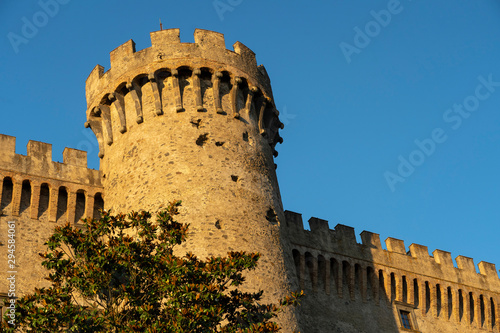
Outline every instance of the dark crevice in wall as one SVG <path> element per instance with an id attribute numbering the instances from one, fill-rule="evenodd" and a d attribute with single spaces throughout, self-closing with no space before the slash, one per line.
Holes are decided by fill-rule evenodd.
<path id="1" fill-rule="evenodd" d="M 190 122 L 194 127 L 199 128 L 201 124 L 201 121 L 203 120 L 199 119 L 193 120 L 195 119 L 191 120 Z"/>
<path id="2" fill-rule="evenodd" d="M 278 222 L 277 215 L 273 208 L 269 208 L 266 214 L 266 218 L 269 222 L 273 224 L 277 224 Z"/>
<path id="3" fill-rule="evenodd" d="M 197 138 L 196 143 L 200 147 L 204 145 L 208 139 L 208 133 L 204 133 L 206 134 L 202 134 Z"/>

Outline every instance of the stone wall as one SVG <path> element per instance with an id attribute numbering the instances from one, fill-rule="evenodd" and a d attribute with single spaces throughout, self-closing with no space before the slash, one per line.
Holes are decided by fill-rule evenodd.
<path id="1" fill-rule="evenodd" d="M 405 332 L 401 328 L 400 311 L 409 312 L 415 328 L 422 332 L 463 332 L 500 331 L 500 281 L 495 265 L 485 262 L 478 263 L 479 274 L 476 270 L 473 259 L 461 256 L 455 258 L 458 267 L 454 267 L 451 254 L 437 249 L 430 256 L 426 246 L 411 243 L 408 252 L 402 240 L 387 238 L 385 242 L 387 249 L 383 249 L 378 234 L 365 231 L 361 233 L 362 244 L 357 243 L 353 228 L 339 224 L 331 231 L 327 221 L 315 218 L 309 220 L 310 231 L 304 229 L 301 214 L 285 211 L 287 235 L 291 242 L 296 274 L 295 287 L 305 290 L 307 295 L 300 310 L 300 322 L 307 327 L 312 327 L 305 332 Z"/>
<path id="2" fill-rule="evenodd" d="M 103 189 L 100 183 L 100 173 L 96 170 L 88 169 L 86 152 L 68 148 L 63 151 L 63 163 L 52 162 L 51 144 L 33 141 L 28 143 L 26 156 L 15 153 L 15 138 L 0 134 L 0 259 L 0 294 L 5 292 L 7 272 L 12 271 L 7 262 L 8 227 L 7 222 L 15 221 L 15 271 L 17 271 L 16 288 L 18 296 L 32 291 L 35 286 L 39 287 L 46 285 L 46 271 L 41 265 L 41 259 L 37 254 L 46 251 L 44 244 L 56 226 L 67 222 L 76 223 L 82 218 L 96 216 L 99 209 L 103 209 Z"/>

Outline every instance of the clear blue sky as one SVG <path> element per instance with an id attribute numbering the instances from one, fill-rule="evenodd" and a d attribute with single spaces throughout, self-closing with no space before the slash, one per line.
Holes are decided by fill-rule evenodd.
<path id="1" fill-rule="evenodd" d="M 252 49 L 271 75 L 276 103 L 282 114 L 284 144 L 278 146 L 278 175 L 285 209 L 302 213 L 305 221 L 313 216 L 329 220 L 332 229 L 338 222 L 355 227 L 358 235 L 363 229 L 379 233 L 382 239 L 393 237 L 403 239 L 407 247 L 412 243 L 427 245 L 430 253 L 436 248 L 475 258 L 475 264 L 482 260 L 500 264 L 499 241 L 500 203 L 500 6 L 497 1 L 453 0 L 435 2 L 423 1 L 257 1 L 243 0 L 197 1 L 61 1 L 58 10 L 49 6 L 50 15 L 40 14 L 44 7 L 36 1 L 5 1 L 0 2 L 1 62 L 0 98 L 1 112 L 0 133 L 17 136 L 17 152 L 25 155 L 28 139 L 53 143 L 54 160 L 61 160 L 64 146 L 89 150 L 89 167 L 98 168 L 97 150 L 90 130 L 84 129 L 86 103 L 84 92 L 85 79 L 97 63 L 109 69 L 109 51 L 133 38 L 139 50 L 150 46 L 149 31 L 159 30 L 158 19 L 162 19 L 164 28 L 180 28 L 182 41 L 192 42 L 194 28 L 214 30 L 225 34 L 228 48 L 238 40 Z M 38 23 L 37 32 L 22 27 Z"/>

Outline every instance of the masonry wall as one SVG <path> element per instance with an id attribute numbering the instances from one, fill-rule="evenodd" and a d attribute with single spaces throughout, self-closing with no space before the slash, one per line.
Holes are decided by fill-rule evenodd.
<path id="1" fill-rule="evenodd" d="M 483 262 L 478 263 L 479 274 L 476 270 L 473 259 L 461 256 L 456 257 L 458 267 L 454 267 L 450 252 L 438 250 L 429 255 L 427 247 L 412 243 L 407 251 L 403 241 L 388 237 L 385 242 L 387 250 L 382 248 L 379 235 L 365 231 L 361 233 L 362 244 L 357 244 L 353 228 L 338 224 L 333 231 L 328 228 L 328 222 L 315 218 L 309 219 L 310 230 L 304 230 L 301 214 L 286 211 L 286 226 L 291 243 L 296 272 L 295 287 L 305 290 L 307 294 L 301 307 L 299 319 L 305 332 L 407 332 L 402 327 L 400 311 L 409 312 L 416 332 L 498 332 L 500 324 L 500 281 L 494 264 Z"/>
<path id="2" fill-rule="evenodd" d="M 6 278 L 8 271 L 17 271 L 16 282 L 16 291 L 18 296 L 32 291 L 34 287 L 47 286 L 45 269 L 41 265 L 41 259 L 37 254 L 46 251 L 45 242 L 52 233 L 54 227 L 68 222 L 74 224 L 82 218 L 96 216 L 104 203 L 99 171 L 88 169 L 86 152 L 68 148 L 63 152 L 63 163 L 53 162 L 51 145 L 42 142 L 30 141 L 27 147 L 27 156 L 15 154 L 15 138 L 0 134 L 0 295 L 8 291 Z M 8 225 L 10 221 L 15 221 L 15 263 L 7 261 Z M 8 267 L 13 263 L 15 267 Z"/>

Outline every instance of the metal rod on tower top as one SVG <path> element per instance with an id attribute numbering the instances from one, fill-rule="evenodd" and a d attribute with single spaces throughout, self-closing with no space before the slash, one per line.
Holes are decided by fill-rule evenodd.
<path id="1" fill-rule="evenodd" d="M 160 30 L 163 30 L 161 19 L 159 19 L 160 25 Z"/>

